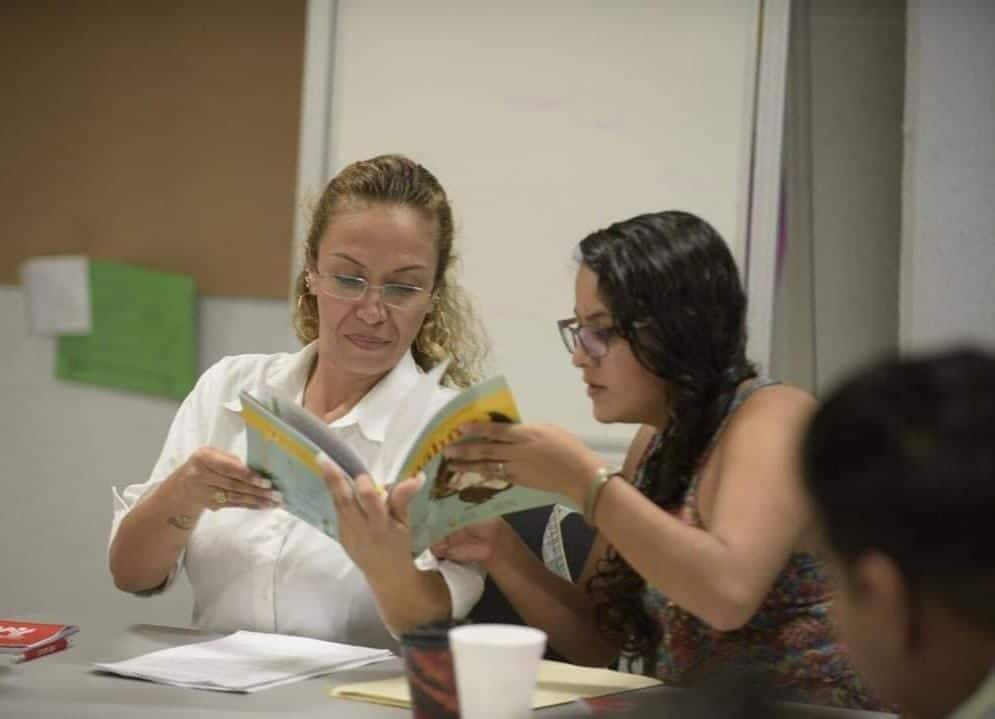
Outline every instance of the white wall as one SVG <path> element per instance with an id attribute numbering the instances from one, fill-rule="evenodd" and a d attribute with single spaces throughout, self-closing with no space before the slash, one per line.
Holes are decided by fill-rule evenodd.
<path id="1" fill-rule="evenodd" d="M 573 313 L 573 246 L 588 232 L 638 213 L 676 208 L 699 212 L 722 232 L 740 258 L 738 217 L 741 198 L 749 73 L 753 72 L 754 3 L 737 0 L 579 3 L 550 0 L 494 4 L 448 1 L 411 4 L 403 0 L 341 0 L 337 13 L 330 145 L 333 173 L 351 161 L 396 150 L 413 156 L 436 173 L 453 199 L 465 283 L 474 295 L 494 344 L 493 367 L 507 375 L 527 420 L 563 423 L 598 447 L 624 447 L 632 427 L 597 425 L 579 378 L 557 336 L 554 321 Z"/>
<path id="2" fill-rule="evenodd" d="M 183 624 L 190 620 L 190 589 L 183 582 L 162 598 L 136 600 L 114 589 L 107 567 L 106 546 L 111 516 L 111 486 L 145 481 L 157 457 L 178 402 L 54 380 L 55 340 L 28 334 L 23 295 L 19 287 L 0 286 L 0 402 L 0 592 L 0 616 L 48 619 L 54 621 L 104 620 Z M 297 346 L 289 327 L 288 307 L 283 301 L 205 299 L 200 302 L 199 340 L 201 370 L 228 353 L 285 351 Z"/>
<path id="3" fill-rule="evenodd" d="M 918 350 L 939 344 L 969 339 L 995 347 L 995 5 L 989 0 L 928 0 L 909 3 L 906 104 L 906 133 L 903 205 L 900 339 L 903 350 Z"/>

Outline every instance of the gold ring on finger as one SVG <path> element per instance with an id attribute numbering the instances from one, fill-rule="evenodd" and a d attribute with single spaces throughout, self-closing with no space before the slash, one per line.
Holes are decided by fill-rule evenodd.
<path id="1" fill-rule="evenodd" d="M 213 493 L 212 498 L 215 505 L 220 508 L 226 505 L 228 501 L 228 494 L 225 490 L 219 489 Z"/>

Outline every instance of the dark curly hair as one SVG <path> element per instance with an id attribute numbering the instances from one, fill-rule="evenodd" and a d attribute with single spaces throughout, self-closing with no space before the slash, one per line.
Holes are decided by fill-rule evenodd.
<path id="1" fill-rule="evenodd" d="M 676 210 L 637 216 L 592 233 L 579 244 L 579 261 L 597 275 L 599 294 L 612 313 L 613 322 L 641 364 L 667 382 L 670 418 L 668 424 L 652 441 L 640 465 L 636 486 L 659 507 L 669 510 L 680 505 L 694 475 L 741 382 L 757 375 L 754 367 L 746 358 L 746 298 L 735 262 L 723 238 L 710 224 L 692 214 Z M 642 657 L 644 671 L 652 673 L 662 633 L 657 622 L 641 604 L 645 581 L 614 548 L 610 546 L 606 557 L 600 560 L 586 590 L 596 597 L 597 622 L 603 633 L 624 636 L 623 653 Z"/>
<path id="2" fill-rule="evenodd" d="M 914 601 L 935 601 L 979 632 L 995 632 L 992 598 L 995 594 L 995 435 L 995 353 L 971 346 L 957 346 L 920 355 L 884 358 L 846 379 L 823 402 L 809 424 L 802 448 L 803 478 L 823 536 L 845 568 L 853 566 L 862 556 L 875 551 L 889 556 L 898 567 Z M 853 521 L 857 518 L 873 517 L 873 521 Z"/>

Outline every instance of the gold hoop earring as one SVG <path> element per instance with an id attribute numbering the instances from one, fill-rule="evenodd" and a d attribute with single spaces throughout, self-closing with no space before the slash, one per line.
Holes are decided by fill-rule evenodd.
<path id="1" fill-rule="evenodd" d="M 424 319 L 413 341 L 413 346 L 420 351 L 425 353 L 425 337 L 428 331 L 431 330 L 434 319 L 428 314 Z"/>
<path id="2" fill-rule="evenodd" d="M 424 354 L 429 354 L 430 347 L 433 342 L 428 337 L 429 334 L 437 334 L 440 316 L 434 309 L 427 313 L 417 334 L 414 341 L 414 347 Z"/>
<path id="3" fill-rule="evenodd" d="M 435 316 L 434 320 L 437 326 L 440 338 L 444 339 L 447 338 L 452 334 L 446 319 L 446 314 L 440 309 L 437 306 L 434 312 Z"/>

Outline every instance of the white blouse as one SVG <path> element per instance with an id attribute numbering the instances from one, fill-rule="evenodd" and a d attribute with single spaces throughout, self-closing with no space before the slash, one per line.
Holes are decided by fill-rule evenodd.
<path id="1" fill-rule="evenodd" d="M 393 648 L 397 645 L 380 618 L 368 582 L 338 542 L 283 510 L 228 507 L 202 514 L 177 564 L 186 569 L 194 594 L 193 622 L 205 630 L 227 632 L 241 629 L 301 635 L 354 644 Z M 227 356 L 206 371 L 180 407 L 172 423 L 161 455 L 148 481 L 114 492 L 114 514 L 111 542 L 125 514 L 167 478 L 198 448 L 207 445 L 245 458 L 246 440 L 238 394 L 243 388 L 256 395 L 265 383 L 282 394 L 301 400 L 308 373 L 318 349 L 313 342 L 295 354 Z M 356 450 L 369 467 L 380 449 L 391 413 L 416 380 L 420 371 L 409 352 L 350 412 L 329 425 L 335 433 Z M 440 572 L 450 590 L 453 616 L 462 619 L 479 599 L 483 589 L 483 573 L 477 565 L 436 560 L 429 550 L 415 560 L 420 570 Z M 441 406 L 455 391 L 440 387 L 434 400 Z M 175 566 L 165 586 L 172 585 L 177 570 Z"/>

